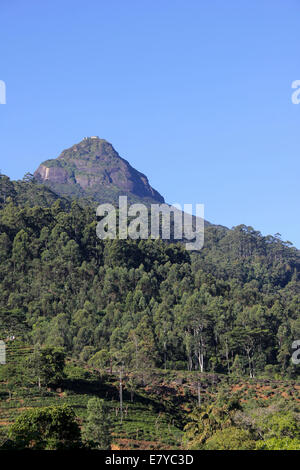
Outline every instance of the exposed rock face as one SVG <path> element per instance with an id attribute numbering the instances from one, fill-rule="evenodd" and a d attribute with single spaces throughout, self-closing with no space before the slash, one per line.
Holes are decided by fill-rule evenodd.
<path id="1" fill-rule="evenodd" d="M 68 175 L 67 171 L 62 168 L 58 167 L 53 167 L 49 168 L 43 164 L 41 164 L 35 173 L 35 176 L 44 181 L 48 180 L 54 183 L 67 183 L 68 179 Z"/>
<path id="2" fill-rule="evenodd" d="M 155 190 L 151 187 L 146 176 L 133 168 L 127 161 L 120 157 L 111 144 L 105 140 L 93 137 L 94 138 L 85 138 L 84 140 L 68 149 L 63 151 L 57 159 L 49 160 L 42 163 L 35 172 L 34 175 L 38 180 L 46 184 L 56 191 L 58 194 L 72 196 L 84 196 L 92 198 L 96 201 L 101 202 L 108 200 L 111 202 L 112 194 L 116 197 L 119 195 L 130 195 L 134 198 L 144 198 L 152 202 L 164 202 L 164 198 Z"/>

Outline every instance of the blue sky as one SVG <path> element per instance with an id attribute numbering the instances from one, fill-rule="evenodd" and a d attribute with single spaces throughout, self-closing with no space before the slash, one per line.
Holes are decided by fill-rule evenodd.
<path id="1" fill-rule="evenodd" d="M 20 179 L 26 171 L 33 172 L 42 160 L 57 157 L 61 151 L 89 135 L 97 135 L 110 141 L 119 153 L 135 167 L 147 175 L 153 187 L 160 191 L 169 203 L 204 203 L 206 219 L 230 227 L 244 222 L 265 234 L 279 233 L 300 248 L 299 183 L 300 166 L 299 153 L 300 105 L 291 104 L 292 82 L 300 78 L 299 29 L 300 4 L 298 0 L 195 0 L 47 0 L 0 0 L 0 79 L 5 81 L 7 88 L 7 105 L 0 105 L 0 169 L 14 179 Z"/>

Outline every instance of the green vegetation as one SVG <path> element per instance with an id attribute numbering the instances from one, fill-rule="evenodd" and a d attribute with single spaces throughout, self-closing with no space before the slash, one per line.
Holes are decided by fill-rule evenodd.
<path id="1" fill-rule="evenodd" d="M 12 441 L 12 447 L 23 449 L 27 448 L 36 449 L 45 449 L 49 450 L 60 449 L 76 448 L 80 446 L 80 429 L 75 419 L 75 415 L 73 410 L 70 406 L 64 405 L 60 407 L 53 406 L 28 410 L 20 415 L 11 427 L 9 432 L 9 436 Z"/>
<path id="2" fill-rule="evenodd" d="M 277 399 L 271 404 L 259 405 L 250 401 L 244 406 L 239 399 L 224 395 L 224 390 L 216 398 L 212 404 L 202 406 L 189 415 L 189 422 L 185 427 L 184 442 L 188 449 L 221 450 L 278 450 L 282 449 L 299 450 L 300 444 L 299 436 L 300 432 L 300 408 L 294 401 L 292 405 Z"/>
<path id="3" fill-rule="evenodd" d="M 297 446 L 299 438 L 299 410 L 288 410 L 290 401 L 298 404 L 299 392 L 296 382 L 299 377 L 299 367 L 291 362 L 292 342 L 300 337 L 299 298 L 299 251 L 276 235 L 265 237 L 250 227 L 239 226 L 231 230 L 207 224 L 205 246 L 199 253 L 188 253 L 180 243 L 166 243 L 160 240 L 126 240 L 100 241 L 96 235 L 96 217 L 91 205 L 66 202 L 28 176 L 21 182 L 13 182 L 1 175 L 0 183 L 0 338 L 6 340 L 8 363 L 0 368 L 0 424 L 3 428 L 0 443 L 14 439 L 21 446 L 17 433 L 6 436 L 6 428 L 31 407 L 42 408 L 64 404 L 71 406 L 82 426 L 89 422 L 90 440 L 105 446 L 99 436 L 92 437 L 93 418 L 87 409 L 88 401 L 94 397 L 103 400 L 94 420 L 101 420 L 101 406 L 108 406 L 113 443 L 129 447 L 145 441 L 156 448 L 178 448 L 182 445 L 203 448 L 221 448 L 221 441 L 234 448 L 280 448 Z M 51 448 L 62 446 L 65 438 L 50 433 L 51 417 L 41 443 L 34 437 L 21 445 Z M 231 395 L 243 389 L 243 397 L 230 410 L 218 402 L 222 387 Z M 122 384 L 124 396 L 123 421 L 120 420 L 118 375 L 123 370 Z M 275 413 L 257 416 L 254 411 L 267 409 L 265 403 L 274 405 Z M 32 429 L 39 429 L 38 416 L 26 415 Z M 285 399 L 284 417 L 276 402 Z M 250 430 L 247 419 L 254 423 Z M 40 202 L 43 191 L 46 199 Z"/>
<path id="4" fill-rule="evenodd" d="M 255 441 L 251 437 L 251 435 L 249 431 L 235 427 L 229 427 L 224 429 L 216 431 L 206 442 L 204 449 L 207 450 L 256 450 L 256 445 Z"/>
<path id="5" fill-rule="evenodd" d="M 56 201 L 59 199 L 61 207 L 66 209 L 70 207 L 70 202 L 53 191 L 48 187 L 42 184 L 38 184 L 35 178 L 28 172 L 21 181 L 11 181 L 7 176 L 0 174 L 0 208 L 3 208 L 5 204 L 12 202 L 14 205 L 21 206 L 27 205 L 34 206 L 49 207 Z"/>
<path id="6" fill-rule="evenodd" d="M 37 378 L 39 388 L 41 387 L 41 383 L 47 386 L 52 383 L 59 384 L 62 380 L 64 376 L 65 357 L 65 353 L 62 349 L 47 347 L 49 348 L 37 349 L 29 356 L 29 366 L 33 373 L 33 377 Z"/>
<path id="7" fill-rule="evenodd" d="M 84 438 L 90 448 L 108 450 L 111 446 L 111 442 L 110 423 L 108 417 L 108 408 L 105 404 L 104 400 L 95 397 L 89 400 L 87 406 L 87 423 L 84 430 Z"/>

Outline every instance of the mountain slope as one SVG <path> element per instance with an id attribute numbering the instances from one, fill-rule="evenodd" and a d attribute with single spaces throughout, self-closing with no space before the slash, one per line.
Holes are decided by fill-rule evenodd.
<path id="1" fill-rule="evenodd" d="M 117 202 L 119 195 L 127 195 L 130 202 L 141 201 L 141 198 L 146 203 L 160 203 L 164 202 L 164 198 L 154 189 L 150 185 L 146 176 L 135 169 L 125 160 L 121 158 L 111 144 L 105 140 L 97 137 L 89 137 L 74 145 L 70 148 L 63 151 L 57 159 L 51 159 L 42 163 L 34 173 L 35 178 L 40 182 L 45 184 L 60 195 L 78 198 L 88 198 L 97 202 Z"/>

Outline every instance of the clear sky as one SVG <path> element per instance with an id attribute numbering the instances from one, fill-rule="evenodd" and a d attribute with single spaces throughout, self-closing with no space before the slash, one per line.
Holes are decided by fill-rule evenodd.
<path id="1" fill-rule="evenodd" d="M 0 80 L 5 81 L 7 89 L 7 105 L 0 105 L 0 169 L 13 179 L 19 179 L 28 171 L 33 172 L 42 160 L 57 157 L 62 150 L 81 140 L 84 136 L 97 135 L 110 141 L 119 153 L 135 167 L 147 175 L 153 187 L 160 191 L 169 203 L 204 203 L 206 220 L 230 227 L 244 222 L 265 234 L 279 233 L 300 248 L 299 185 L 300 166 L 299 155 L 300 105 L 291 104 L 292 82 L 300 78 L 300 0 L 107 0 L 0 0 Z"/>

